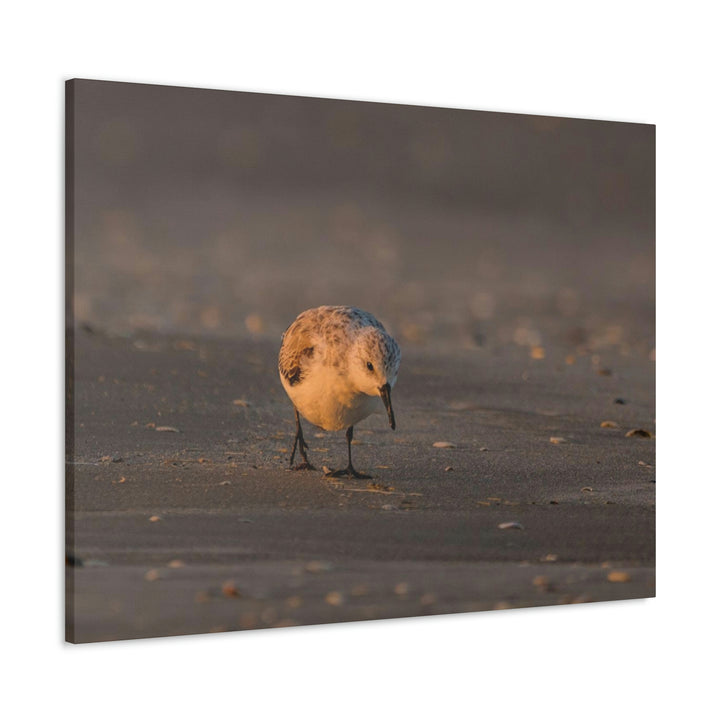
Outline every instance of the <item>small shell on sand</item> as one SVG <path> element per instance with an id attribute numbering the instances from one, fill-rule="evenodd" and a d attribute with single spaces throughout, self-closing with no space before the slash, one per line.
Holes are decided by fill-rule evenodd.
<path id="1" fill-rule="evenodd" d="M 626 433 L 625 437 L 629 437 L 652 438 L 652 434 L 648 431 L 644 429 L 640 428 L 636 428 L 631 430 Z"/>
<path id="2" fill-rule="evenodd" d="M 499 523 L 498 528 L 503 530 L 508 529 L 516 529 L 523 530 L 524 526 L 520 522 L 514 521 L 507 522 Z"/>

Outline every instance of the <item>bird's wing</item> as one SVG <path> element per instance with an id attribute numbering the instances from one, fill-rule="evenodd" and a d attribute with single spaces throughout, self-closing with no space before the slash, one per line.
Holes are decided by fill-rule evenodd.
<path id="1" fill-rule="evenodd" d="M 312 359 L 315 349 L 314 339 L 307 323 L 300 317 L 288 329 L 283 336 L 278 362 L 278 369 L 283 378 L 292 386 L 301 382 L 305 373 L 308 363 Z"/>

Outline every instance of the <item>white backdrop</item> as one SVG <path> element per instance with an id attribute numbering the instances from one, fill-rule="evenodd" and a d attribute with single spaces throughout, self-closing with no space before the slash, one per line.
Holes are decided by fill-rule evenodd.
<path id="1" fill-rule="evenodd" d="M 3 173 L 4 265 L 3 282 L 5 418 L 3 492 L 3 655 L 6 659 L 1 705 L 15 709 L 8 717 L 62 716 L 87 718 L 248 716 L 377 717 L 645 717 L 661 708 L 673 716 L 697 713 L 710 701 L 714 645 L 718 639 L 715 551 L 717 547 L 716 372 L 716 273 L 718 158 L 716 80 L 718 54 L 710 3 L 688 1 L 671 14 L 668 4 L 611 0 L 599 5 L 569 2 L 441 3 L 292 3 L 154 2 L 93 3 L 65 1 L 4 9 Z M 652 600 L 79 646 L 63 644 L 62 595 L 62 412 L 62 286 L 63 80 L 77 77 L 656 123 L 658 127 L 658 495 L 659 501 L 658 598 Z"/>

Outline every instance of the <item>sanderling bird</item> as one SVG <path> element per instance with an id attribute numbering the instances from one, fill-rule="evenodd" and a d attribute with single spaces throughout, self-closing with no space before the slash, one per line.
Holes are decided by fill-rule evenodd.
<path id="1" fill-rule="evenodd" d="M 290 460 L 291 469 L 314 469 L 307 457 L 308 447 L 304 439 L 299 415 L 328 432 L 346 429 L 348 452 L 348 465 L 345 469 L 327 473 L 328 478 L 345 476 L 369 480 L 371 476 L 357 472 L 352 465 L 351 448 L 354 425 L 374 412 L 382 412 L 383 403 L 391 428 L 395 430 L 395 420 L 391 400 L 391 389 L 395 386 L 401 356 L 399 346 L 372 314 L 350 306 L 323 306 L 302 312 L 283 334 L 278 365 L 281 382 L 295 408 L 296 433 Z M 298 449 L 304 462 L 293 468 L 293 460 Z"/>

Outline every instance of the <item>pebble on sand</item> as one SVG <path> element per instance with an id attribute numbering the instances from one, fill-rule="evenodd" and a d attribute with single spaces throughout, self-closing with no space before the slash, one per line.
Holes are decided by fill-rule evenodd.
<path id="1" fill-rule="evenodd" d="M 330 605 L 339 606 L 343 604 L 344 600 L 343 596 L 340 592 L 334 591 L 330 591 L 325 597 L 325 602 Z"/>
<path id="2" fill-rule="evenodd" d="M 239 597 L 240 593 L 236 587 L 233 581 L 229 580 L 222 583 L 222 592 L 224 596 L 229 597 Z"/>
<path id="3" fill-rule="evenodd" d="M 566 443 L 567 441 L 564 437 L 554 436 L 549 438 L 549 441 L 554 444 L 559 444 Z"/>
<path id="4" fill-rule="evenodd" d="M 304 567 L 305 571 L 311 573 L 315 574 L 324 572 L 332 570 L 334 566 L 330 562 L 317 560 L 313 560 L 308 562 Z"/>
<path id="5" fill-rule="evenodd" d="M 617 428 L 619 427 L 617 423 L 613 421 L 607 420 L 602 422 L 601 421 L 600 427 L 603 428 Z"/>
<path id="6" fill-rule="evenodd" d="M 433 443 L 433 447 L 438 448 L 455 448 L 458 446 L 457 445 L 451 442 L 445 441 L 438 441 Z"/>
<path id="7" fill-rule="evenodd" d="M 607 576 L 607 580 L 610 582 L 621 583 L 628 582 L 632 579 L 629 573 L 624 571 L 611 571 Z"/>
<path id="8" fill-rule="evenodd" d="M 539 575 L 534 577 L 532 583 L 538 589 L 546 591 L 550 589 L 550 581 L 548 577 L 543 575 Z"/>

